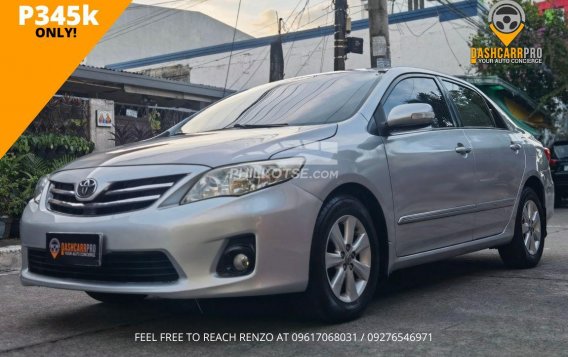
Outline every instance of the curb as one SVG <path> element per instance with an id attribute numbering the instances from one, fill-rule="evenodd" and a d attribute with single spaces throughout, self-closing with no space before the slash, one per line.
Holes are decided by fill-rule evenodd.
<path id="1" fill-rule="evenodd" d="M 0 271 L 8 271 L 19 270 L 21 267 L 21 245 L 12 245 L 0 248 Z"/>

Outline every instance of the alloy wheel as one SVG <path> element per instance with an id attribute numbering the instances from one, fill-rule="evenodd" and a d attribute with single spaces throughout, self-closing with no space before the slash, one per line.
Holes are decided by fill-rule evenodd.
<path id="1" fill-rule="evenodd" d="M 541 224 L 540 217 L 537 205 L 532 200 L 528 200 L 524 204 L 521 221 L 522 233 L 525 246 L 530 255 L 534 255 L 538 252 L 541 242 Z"/>
<path id="2" fill-rule="evenodd" d="M 370 276 L 371 268 L 371 249 L 368 235 L 363 225 L 359 219 L 351 215 L 346 215 L 339 218 L 333 225 L 328 235 L 326 247 L 326 254 L 325 259 L 328 281 L 331 288 L 335 296 L 343 302 L 355 302 L 363 293 L 367 285 Z"/>

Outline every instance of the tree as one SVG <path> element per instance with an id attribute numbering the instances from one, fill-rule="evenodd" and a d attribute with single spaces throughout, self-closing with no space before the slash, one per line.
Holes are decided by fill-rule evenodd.
<path id="1" fill-rule="evenodd" d="M 566 106 L 568 102 L 568 20 L 565 14 L 558 10 L 549 10 L 540 15 L 536 5 L 526 0 L 514 0 L 522 6 L 526 15 L 525 27 L 508 47 L 541 47 L 543 52 L 543 64 L 479 64 L 474 65 L 478 72 L 484 75 L 497 75 L 523 90 L 539 103 L 539 108 L 550 114 L 558 120 L 567 121 Z M 503 47 L 502 43 L 490 30 L 488 20 L 471 39 L 470 47 Z"/>

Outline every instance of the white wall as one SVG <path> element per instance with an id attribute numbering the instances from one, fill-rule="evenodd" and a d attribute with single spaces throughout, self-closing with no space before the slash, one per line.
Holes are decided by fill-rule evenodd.
<path id="1" fill-rule="evenodd" d="M 173 8 L 168 8 L 136 4 L 131 4 L 89 54 L 82 64 L 101 67 L 111 64 L 142 58 L 231 42 L 233 37 L 234 28 L 227 25 L 202 13 Z M 253 38 L 237 30 L 236 37 L 237 41 Z"/>
<path id="2" fill-rule="evenodd" d="M 390 25 L 391 55 L 393 66 L 409 66 L 425 68 L 445 73 L 458 75 L 467 73 L 469 69 L 469 49 L 467 41 L 474 31 L 463 19 L 441 22 L 436 17 Z M 285 63 L 285 78 L 301 75 L 333 71 L 333 35 L 283 44 Z M 244 89 L 268 82 L 269 72 L 269 46 L 240 51 L 235 51 L 232 57 L 230 71 L 226 88 L 236 90 Z M 191 68 L 191 82 L 193 83 L 224 87 L 227 69 L 229 52 L 150 66 L 144 68 L 153 68 L 177 63 L 188 64 Z M 365 44 L 364 55 L 349 54 L 346 64 L 347 69 L 370 67 L 368 29 L 352 32 L 351 36 L 364 38 Z M 132 68 L 136 71 L 143 68 Z"/>

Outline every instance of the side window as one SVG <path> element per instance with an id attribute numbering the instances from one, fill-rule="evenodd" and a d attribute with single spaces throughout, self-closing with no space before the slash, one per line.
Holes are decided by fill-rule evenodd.
<path id="1" fill-rule="evenodd" d="M 491 103 L 490 102 L 486 102 L 492 115 L 492 117 L 495 123 L 496 127 L 503 129 L 507 129 L 509 130 L 511 129 L 506 120 L 502 115 L 498 109 Z"/>
<path id="2" fill-rule="evenodd" d="M 382 107 L 384 118 L 387 118 L 391 110 L 398 105 L 412 103 L 426 103 L 431 105 L 435 114 L 435 118 L 432 126 L 436 128 L 445 127 L 453 127 L 454 124 L 449 113 L 448 107 L 439 88 L 434 80 L 430 78 L 409 78 L 401 80 L 389 95 Z"/>
<path id="3" fill-rule="evenodd" d="M 443 83 L 447 90 L 451 99 L 454 103 L 460 116 L 461 121 L 464 127 L 495 127 L 495 125 L 490 112 L 483 98 L 473 90 L 451 82 L 443 81 Z"/>

